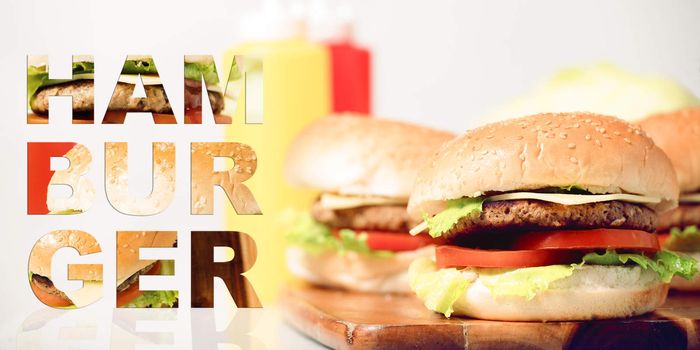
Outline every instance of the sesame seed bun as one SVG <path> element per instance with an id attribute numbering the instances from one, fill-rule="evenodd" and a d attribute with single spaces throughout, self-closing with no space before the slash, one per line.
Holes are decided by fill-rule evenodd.
<path id="1" fill-rule="evenodd" d="M 568 187 L 574 185 L 596 194 L 609 193 L 626 193 L 660 198 L 661 202 L 651 207 L 660 213 L 677 206 L 678 188 L 673 167 L 668 158 L 640 128 L 617 118 L 582 112 L 578 113 L 551 113 L 529 116 L 486 125 L 472 130 L 444 145 L 419 173 L 408 207 L 409 213 L 414 217 L 420 217 L 423 212 L 432 215 L 444 209 L 447 200 L 465 197 L 478 197 L 489 192 L 525 191 L 551 187 Z"/>
<path id="2" fill-rule="evenodd" d="M 398 121 L 355 115 L 346 114 L 323 118 L 315 122 L 302 131 L 291 144 L 285 162 L 285 175 L 290 182 L 299 186 L 318 189 L 322 191 L 347 195 L 368 195 L 407 199 L 411 192 L 417 171 L 442 143 L 455 136 L 450 133 Z"/>
<path id="3" fill-rule="evenodd" d="M 638 123 L 644 130 L 667 155 L 675 168 L 679 186 L 681 193 L 697 192 L 700 187 L 700 106 L 676 111 L 652 115 Z"/>

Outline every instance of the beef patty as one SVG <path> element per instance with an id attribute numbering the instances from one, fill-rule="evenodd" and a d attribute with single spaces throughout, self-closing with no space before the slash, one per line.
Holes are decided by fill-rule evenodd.
<path id="1" fill-rule="evenodd" d="M 39 90 L 30 103 L 31 110 L 39 114 L 47 114 L 49 109 L 49 96 L 72 95 L 72 104 L 74 112 L 92 112 L 94 108 L 94 80 L 77 80 L 61 84 L 49 86 Z M 134 112 L 148 112 L 168 114 L 173 113 L 164 89 L 162 85 L 144 85 L 147 99 L 134 100 L 130 99 L 136 85 L 118 82 L 108 110 Z M 186 110 L 201 106 L 197 95 L 201 90 L 201 83 L 187 81 L 184 98 Z M 211 106 L 214 114 L 220 113 L 223 109 L 224 105 L 223 97 L 220 93 L 208 91 Z"/>
<path id="2" fill-rule="evenodd" d="M 676 208 L 659 216 L 658 223 L 658 232 L 666 232 L 675 227 L 684 228 L 682 227 L 693 225 L 700 225 L 700 204 L 682 204 Z"/>
<path id="3" fill-rule="evenodd" d="M 582 229 L 605 228 L 632 229 L 654 232 L 656 227 L 656 215 L 653 210 L 641 205 L 618 201 L 602 202 L 570 206 L 535 200 L 513 200 L 484 203 L 481 214 L 463 218 L 450 230 L 444 236 L 449 238 L 469 234 L 496 231 L 508 232 L 513 231 L 557 229 Z"/>
<path id="4" fill-rule="evenodd" d="M 336 210 L 323 207 L 319 202 L 312 204 L 311 213 L 315 220 L 334 228 L 349 228 L 357 230 L 374 230 L 391 231 L 407 233 L 414 226 L 421 221 L 411 220 L 407 214 L 405 205 L 378 205 Z"/>
<path id="5" fill-rule="evenodd" d="M 140 270 L 135 273 L 117 287 L 117 292 L 121 292 L 129 287 L 134 283 L 138 281 L 138 277 L 141 275 L 145 274 L 149 271 L 155 266 L 156 262 L 152 263 Z"/>

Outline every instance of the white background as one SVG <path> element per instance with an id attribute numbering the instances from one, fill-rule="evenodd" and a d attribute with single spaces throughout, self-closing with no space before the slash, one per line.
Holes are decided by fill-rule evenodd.
<path id="1" fill-rule="evenodd" d="M 492 110 L 514 95 L 526 91 L 559 67 L 602 60 L 612 61 L 632 71 L 667 74 L 700 95 L 700 2 L 694 1 L 492 1 L 380 1 L 362 0 L 353 2 L 356 19 L 356 40 L 374 50 L 374 105 L 376 114 L 411 120 L 460 132 L 478 121 L 478 116 Z M 102 242 L 106 261 L 113 261 L 114 229 L 182 228 L 211 229 L 211 222 L 223 222 L 220 218 L 188 216 L 188 190 L 180 185 L 175 202 L 163 215 L 146 219 L 117 215 L 104 198 L 102 190 L 102 142 L 112 140 L 130 142 L 130 154 L 149 153 L 148 146 L 138 141 L 153 141 L 155 131 L 161 140 L 178 142 L 179 179 L 188 178 L 187 141 L 210 140 L 221 131 L 212 125 L 185 132 L 177 126 L 152 126 L 148 123 L 133 123 L 126 126 L 72 126 L 62 119 L 63 125 L 45 127 L 25 125 L 25 54 L 51 54 L 55 66 L 69 62 L 71 54 L 94 54 L 100 65 L 96 100 L 104 100 L 111 92 L 110 80 L 116 77 L 125 54 L 154 54 L 165 85 L 180 86 L 182 55 L 193 53 L 217 54 L 241 41 L 236 35 L 237 18 L 257 5 L 251 1 L 95 1 L 3 1 L 0 12 L 0 69 L 4 84 L 0 84 L 0 102 L 3 107 L 0 129 L 4 164 L 0 177 L 2 184 L 0 215 L 4 228 L 0 245 L 1 308 L 0 348 L 13 347 L 21 322 L 41 306 L 30 293 L 26 280 L 26 262 L 33 242 L 49 230 L 75 226 L 74 218 L 26 217 L 26 141 L 73 140 L 86 144 L 93 152 L 95 167 L 90 175 L 99 190 L 95 207 L 80 221 L 80 228 L 93 233 Z M 132 164 L 135 178 L 147 178 L 149 159 L 135 157 Z M 98 317 L 111 318 L 106 302 L 96 308 Z M 183 92 L 173 88 L 168 93 L 176 108 Z M 259 334 L 275 333 L 278 327 L 266 322 Z M 188 287 L 189 278 L 183 276 L 176 283 Z M 277 344 L 276 340 L 261 336 L 270 347 Z M 114 274 L 113 266 L 106 265 L 105 274 Z M 190 270 L 186 258 L 181 268 Z M 181 245 L 189 247 L 186 237 Z"/>

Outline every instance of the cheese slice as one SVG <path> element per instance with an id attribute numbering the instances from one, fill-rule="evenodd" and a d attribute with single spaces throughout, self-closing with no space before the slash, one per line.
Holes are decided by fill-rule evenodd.
<path id="1" fill-rule="evenodd" d="M 679 201 L 679 202 L 684 203 L 700 203 L 700 193 L 694 193 L 690 194 L 685 194 L 680 196 Z"/>
<path id="2" fill-rule="evenodd" d="M 376 197 L 374 196 L 347 196 L 325 193 L 321 195 L 320 203 L 324 208 L 331 209 L 346 209 L 372 205 L 407 205 L 407 199 L 403 198 Z"/>
<path id="3" fill-rule="evenodd" d="M 514 193 L 506 193 L 485 198 L 485 202 L 496 201 L 527 199 L 532 199 L 561 204 L 566 205 L 577 205 L 610 201 L 621 201 L 640 204 L 657 204 L 661 202 L 660 198 L 636 195 L 628 194 L 603 194 L 599 195 L 591 194 L 570 194 L 548 193 L 522 192 L 516 192 Z"/>
<path id="4" fill-rule="evenodd" d="M 83 287 L 75 291 L 63 291 L 66 295 L 73 303 L 78 308 L 86 306 L 91 304 L 95 302 L 101 298 L 103 293 L 102 292 L 103 283 L 100 281 L 83 281 Z"/>
<path id="5" fill-rule="evenodd" d="M 515 192 L 513 193 L 506 193 L 485 198 L 484 202 L 530 199 L 556 203 L 564 205 L 577 205 L 601 202 L 614 201 L 621 201 L 640 204 L 652 205 L 661 203 L 661 198 L 628 194 L 571 194 L 549 193 L 523 192 Z M 424 220 L 408 232 L 412 235 L 416 235 L 428 229 L 427 224 Z M 700 201 L 700 194 L 698 194 L 697 200 Z"/>

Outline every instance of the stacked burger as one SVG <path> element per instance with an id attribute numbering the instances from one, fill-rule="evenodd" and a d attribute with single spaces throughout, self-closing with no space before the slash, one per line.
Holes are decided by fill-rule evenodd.
<path id="1" fill-rule="evenodd" d="M 696 259 L 700 259 L 700 231 L 698 227 L 700 223 L 700 149 L 696 146 L 700 136 L 700 106 L 681 110 L 653 115 L 640 122 L 640 126 L 669 157 L 675 169 L 680 190 L 680 207 L 666 213 L 659 218 L 658 229 L 660 233 L 659 237 L 664 248 L 686 254 Z M 673 289 L 700 291 L 700 278 L 696 277 L 690 281 L 675 277 L 670 284 Z"/>
<path id="2" fill-rule="evenodd" d="M 424 164 L 442 143 L 452 138 L 452 134 L 402 122 L 351 115 L 325 117 L 303 130 L 291 144 L 286 158 L 286 176 L 290 182 L 299 186 L 316 189 L 321 192 L 317 200 L 312 204 L 310 212 L 292 216 L 287 237 L 290 244 L 287 254 L 288 266 L 292 273 L 314 284 L 360 291 L 387 292 L 409 292 L 407 269 L 412 260 L 422 257 L 432 257 L 434 250 L 432 238 L 427 236 L 410 236 L 407 231 L 418 222 L 407 217 L 406 207 L 419 165 Z"/>
<path id="3" fill-rule="evenodd" d="M 646 313 L 661 305 L 666 299 L 668 284 L 675 275 L 690 279 L 697 273 L 697 262 L 691 258 L 661 249 L 655 235 L 657 215 L 676 207 L 678 199 L 678 187 L 673 167 L 668 158 L 641 129 L 616 118 L 586 113 L 537 114 L 488 125 L 472 130 L 444 145 L 419 174 L 407 208 L 412 218 L 425 220 L 411 232 L 447 241 L 437 247 L 435 259 L 421 258 L 410 265 L 409 275 L 411 288 L 428 308 L 449 317 L 453 314 L 485 319 L 523 321 L 578 320 L 625 317 Z"/>

